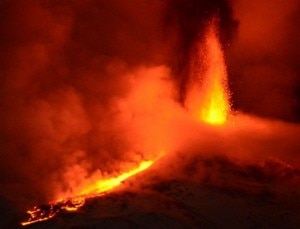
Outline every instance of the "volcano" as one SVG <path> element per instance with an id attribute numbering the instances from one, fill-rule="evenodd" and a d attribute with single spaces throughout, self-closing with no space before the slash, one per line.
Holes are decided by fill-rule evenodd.
<path id="1" fill-rule="evenodd" d="M 0 3 L 3 20 L 9 22 L 0 24 L 2 37 L 1 50 L 2 70 L 0 107 L 6 112 L 0 114 L 2 124 L 0 145 L 5 159 L 0 165 L 2 173 L 0 178 L 1 192 L 0 206 L 3 213 L 0 222 L 0 228 L 300 228 L 300 171 L 299 142 L 300 130 L 297 103 L 297 53 L 286 44 L 287 33 L 278 32 L 275 41 L 268 40 L 268 36 L 260 37 L 257 31 L 266 36 L 276 31 L 272 25 L 254 18 L 259 16 L 265 19 L 266 12 L 275 17 L 279 25 L 287 25 L 290 18 L 297 18 L 293 9 L 298 5 L 292 0 L 282 7 L 282 14 L 264 4 L 257 5 L 249 2 L 218 0 L 197 2 L 193 0 L 155 1 L 150 6 L 149 1 L 98 1 L 91 0 L 68 3 L 31 1 L 28 5 L 21 1 Z M 286 30 L 292 32 L 294 27 L 290 25 Z M 254 11 L 248 16 L 248 8 Z"/>
<path id="2" fill-rule="evenodd" d="M 161 159 L 152 167 L 127 180 L 111 192 L 100 196 L 88 198 L 83 206 L 75 211 L 60 210 L 55 217 L 45 221 L 29 224 L 26 228 L 174 228 L 249 228 L 253 227 L 266 228 L 298 228 L 300 207 L 297 201 L 299 194 L 298 184 L 300 179 L 300 171 L 280 161 L 271 159 L 257 163 L 247 164 L 238 162 L 228 158 L 217 156 L 209 158 L 200 155 L 187 156 L 185 151 Z M 161 171 L 166 165 L 173 168 L 167 173 Z M 47 205 L 38 206 L 47 214 Z M 15 224 L 3 224 L 10 229 Z M 15 225 L 16 229 L 25 227 L 21 226 Z"/>

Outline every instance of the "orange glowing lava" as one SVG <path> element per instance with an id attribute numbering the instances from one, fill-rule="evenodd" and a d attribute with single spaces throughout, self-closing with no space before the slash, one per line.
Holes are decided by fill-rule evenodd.
<path id="1" fill-rule="evenodd" d="M 39 222 L 45 221 L 54 217 L 60 210 L 71 211 L 76 211 L 85 204 L 85 199 L 82 197 L 78 197 L 76 198 L 66 199 L 62 199 L 48 204 L 46 205 L 35 206 L 32 210 L 28 210 L 27 212 L 30 216 L 29 220 L 27 221 L 21 222 L 21 225 L 24 226 Z"/>
<path id="2" fill-rule="evenodd" d="M 230 96 L 227 84 L 227 75 L 223 52 L 218 36 L 216 23 L 218 21 L 214 18 L 209 24 L 205 34 L 204 41 L 198 43 L 196 47 L 197 49 L 196 56 L 194 53 L 194 59 L 191 65 L 191 89 L 188 98 L 188 106 L 197 120 L 200 120 L 213 125 L 220 125 L 227 122 L 230 112 Z"/>
<path id="3" fill-rule="evenodd" d="M 106 179 L 97 181 L 97 182 L 85 188 L 80 194 L 81 195 L 87 195 L 100 194 L 108 191 L 114 188 L 119 185 L 125 180 L 134 175 L 148 168 L 152 165 L 154 161 L 142 161 L 137 168 L 131 170 L 123 173 L 119 176 Z"/>
<path id="4" fill-rule="evenodd" d="M 30 216 L 28 220 L 20 223 L 23 226 L 29 225 L 38 222 L 44 221 L 52 218 L 58 213 L 62 210 L 69 211 L 76 211 L 85 204 L 85 198 L 90 198 L 94 196 L 102 195 L 107 192 L 111 190 L 119 185 L 125 180 L 134 175 L 148 168 L 152 165 L 154 161 L 142 161 L 138 167 L 123 173 L 119 176 L 106 179 L 100 180 L 95 183 L 84 188 L 78 197 L 70 198 L 62 198 L 56 201 L 50 203 L 46 205 L 36 206 L 31 210 L 26 211 Z"/>

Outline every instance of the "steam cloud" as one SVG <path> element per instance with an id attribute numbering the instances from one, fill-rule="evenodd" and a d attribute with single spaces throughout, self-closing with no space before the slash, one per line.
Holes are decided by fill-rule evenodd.
<path id="1" fill-rule="evenodd" d="M 269 15 L 277 20 L 279 28 L 266 18 L 265 9 L 269 9 L 267 4 L 249 1 L 232 1 L 233 13 L 227 1 L 185 1 L 181 0 L 167 1 L 126 0 L 98 1 L 89 0 L 81 2 L 39 1 L 0 1 L 0 59 L 1 122 L 0 137 L 1 156 L 0 169 L 1 195 L 25 205 L 51 200 L 56 193 L 77 186 L 87 177 L 120 171 L 128 165 L 157 154 L 162 149 L 171 151 L 180 150 L 185 151 L 188 144 L 190 152 L 207 151 L 224 154 L 233 149 L 234 141 L 241 141 L 237 144 L 244 157 L 267 152 L 268 156 L 283 156 L 282 149 L 289 145 L 285 157 L 290 163 L 297 155 L 299 147 L 294 135 L 299 136 L 299 128 L 293 125 L 288 127 L 279 122 L 268 134 L 276 133 L 270 136 L 257 136 L 257 139 L 247 140 L 247 132 L 256 133 L 261 130 L 241 129 L 240 139 L 229 138 L 223 149 L 216 149 L 205 140 L 206 127 L 186 119 L 182 105 L 185 95 L 189 56 L 193 45 L 207 19 L 216 14 L 220 14 L 221 34 L 229 65 L 235 107 L 255 114 L 298 121 L 296 86 L 298 70 L 296 64 L 299 59 L 299 51 L 292 48 L 300 34 L 292 35 L 296 29 L 296 1 L 286 1 L 280 12 L 273 7 Z M 277 152 L 268 153 L 273 150 L 271 141 L 281 137 L 282 129 L 285 142 Z M 239 152 L 228 152 L 229 156 L 237 156 Z M 253 21 L 252 15 L 262 16 Z M 225 48 L 230 41 L 233 46 Z M 182 137 L 182 130 L 188 135 Z"/>

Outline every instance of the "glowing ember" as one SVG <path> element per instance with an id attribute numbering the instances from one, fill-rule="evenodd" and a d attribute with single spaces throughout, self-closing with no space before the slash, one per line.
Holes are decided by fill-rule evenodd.
<path id="1" fill-rule="evenodd" d="M 196 56 L 197 60 L 193 60 L 191 72 L 192 84 L 193 84 L 189 96 L 188 106 L 192 111 L 195 118 L 210 124 L 217 125 L 224 124 L 228 119 L 230 112 L 230 98 L 227 86 L 227 75 L 225 62 L 220 42 L 218 38 L 216 26 L 216 19 L 213 19 L 209 25 L 205 34 L 204 43 L 200 42 L 197 47 L 197 54 Z M 202 86 L 199 86 L 200 82 Z"/>
<path id="2" fill-rule="evenodd" d="M 27 211 L 27 212 L 30 216 L 28 220 L 28 221 L 23 222 L 20 224 L 24 226 L 38 222 L 44 221 L 52 218 L 59 212 L 62 210 L 71 211 L 75 211 L 77 210 L 84 205 L 85 201 L 85 199 L 81 197 L 76 198 L 68 199 L 58 201 L 53 203 L 50 203 L 46 205 L 35 206 L 32 210 Z"/>

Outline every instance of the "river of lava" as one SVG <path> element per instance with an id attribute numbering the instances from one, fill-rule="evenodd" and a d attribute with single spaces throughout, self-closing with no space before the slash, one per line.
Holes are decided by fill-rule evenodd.
<path id="1" fill-rule="evenodd" d="M 221 125 L 227 122 L 230 111 L 229 93 L 227 87 L 227 76 L 224 58 L 217 32 L 217 21 L 215 18 L 209 22 L 203 39 L 198 42 L 192 58 L 190 80 L 190 85 L 186 103 L 188 110 L 186 115 L 194 118 L 199 121 L 214 125 Z M 137 167 L 120 174 L 119 176 L 102 179 L 90 185 L 81 188 L 76 197 L 72 198 L 61 198 L 48 204 L 37 206 L 27 212 L 30 216 L 28 220 L 21 223 L 23 226 L 53 218 L 56 214 L 62 210 L 69 211 L 75 211 L 79 208 L 84 205 L 86 199 L 92 197 L 104 195 L 118 186 L 124 181 L 130 177 L 140 172 L 149 168 L 158 158 L 146 161 L 141 161 Z M 160 156 L 165 155 L 162 152 Z"/>
<path id="2" fill-rule="evenodd" d="M 100 196 L 111 190 L 122 183 L 123 181 L 136 174 L 148 168 L 152 165 L 154 161 L 142 161 L 138 167 L 123 173 L 119 176 L 106 179 L 100 180 L 94 184 L 85 188 L 82 191 L 79 196 L 72 198 L 63 198 L 45 205 L 36 206 L 31 210 L 26 211 L 30 216 L 28 220 L 21 223 L 23 226 L 47 220 L 54 217 L 58 212 L 62 210 L 71 211 L 76 211 L 85 204 L 85 198 L 90 198 L 96 196 Z"/>

